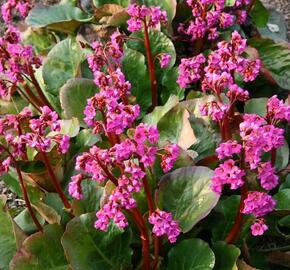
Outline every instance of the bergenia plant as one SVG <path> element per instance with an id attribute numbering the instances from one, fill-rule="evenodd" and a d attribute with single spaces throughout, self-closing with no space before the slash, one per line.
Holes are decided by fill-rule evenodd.
<path id="1" fill-rule="evenodd" d="M 280 258 L 288 258 L 290 217 L 289 136 L 290 108 L 289 100 L 290 50 L 283 32 L 271 32 L 276 13 L 270 13 L 259 0 L 206 0 L 84 1 L 62 0 L 56 4 L 45 5 L 30 1 L 4 0 L 1 7 L 3 23 L 0 45 L 0 181 L 25 205 L 12 209 L 10 199 L 0 194 L 0 269 L 9 270 L 33 269 L 37 270 L 60 269 L 84 270 L 125 269 L 211 269 L 220 270 L 243 269 L 280 269 L 286 262 Z"/>

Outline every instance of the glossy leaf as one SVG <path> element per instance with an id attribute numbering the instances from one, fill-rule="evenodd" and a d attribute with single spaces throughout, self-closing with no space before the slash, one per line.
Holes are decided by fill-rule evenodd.
<path id="1" fill-rule="evenodd" d="M 176 107 L 171 110 L 159 121 L 157 126 L 160 134 L 160 141 L 167 141 L 178 144 L 182 149 L 187 149 L 196 142 L 196 138 L 192 128 L 189 121 L 189 112 L 185 109 L 181 109 Z"/>
<path id="2" fill-rule="evenodd" d="M 194 225 L 209 214 L 218 201 L 219 197 L 216 193 L 212 191 L 210 187 L 211 183 L 211 178 L 213 175 L 213 171 L 205 167 L 185 167 L 176 170 L 168 174 L 161 178 L 157 195 L 157 203 L 160 209 L 163 209 L 172 212 L 175 219 L 179 221 L 182 231 L 187 232 L 192 229 Z"/>
<path id="3" fill-rule="evenodd" d="M 267 113 L 267 106 L 268 98 L 253 98 L 249 100 L 248 100 L 245 105 L 244 110 L 245 113 L 253 114 L 257 114 L 263 117 L 265 117 Z"/>
<path id="4" fill-rule="evenodd" d="M 159 31 L 155 30 L 151 30 L 149 33 L 149 41 L 150 39 L 152 57 L 154 58 L 156 56 L 161 53 L 165 53 L 170 54 L 172 58 L 169 64 L 168 68 L 172 68 L 174 66 L 176 59 L 176 54 L 175 50 L 174 45 L 172 42 L 166 35 Z M 139 32 L 134 33 L 130 36 L 139 40 L 130 40 L 127 42 L 127 46 L 132 49 L 136 50 L 140 52 L 144 55 L 146 55 L 146 52 L 143 40 L 144 36 L 144 33 L 139 31 Z"/>
<path id="5" fill-rule="evenodd" d="M 13 222 L 8 212 L 5 211 L 5 206 L 6 200 L 5 196 L 1 195 L 0 196 L 0 225 L 1 223 L 0 230 L 0 269 L 7 270 L 9 269 L 9 263 L 10 261 L 13 257 L 16 251 L 16 242 L 13 231 Z"/>
<path id="6" fill-rule="evenodd" d="M 96 218 L 94 213 L 90 214 L 84 214 L 71 220 L 68 224 L 65 232 L 62 238 L 62 243 L 68 260 L 73 270 L 93 270 L 116 269 L 124 269 L 130 265 L 132 252 L 130 248 L 131 234 L 127 229 L 125 232 L 112 225 L 111 225 L 106 233 L 95 229 L 94 224 Z M 81 234 L 81 242 L 79 237 Z"/>
<path id="7" fill-rule="evenodd" d="M 214 270 L 236 270 L 237 268 L 236 262 L 241 253 L 240 249 L 233 245 L 226 244 L 225 242 L 216 242 L 213 246 L 212 248 L 215 254 L 216 261 L 215 262 Z"/>
<path id="8" fill-rule="evenodd" d="M 277 203 L 275 209 L 278 210 L 290 210 L 290 189 L 288 188 L 286 189 L 280 190 L 279 192 L 274 195 L 274 199 L 275 199 Z"/>
<path id="9" fill-rule="evenodd" d="M 71 38 L 67 38 L 56 45 L 49 53 L 43 65 L 42 74 L 45 86 L 46 86 L 45 90 L 48 94 L 53 96 L 55 98 L 52 102 L 56 103 L 56 99 L 59 107 L 59 93 L 62 86 L 70 79 L 78 76 L 81 62 L 83 61 L 85 56 L 78 44 Z"/>
<path id="10" fill-rule="evenodd" d="M 28 234 L 30 234 L 36 232 L 38 229 L 32 219 L 27 209 L 25 209 L 17 215 L 14 219 L 15 223 L 25 232 Z M 34 210 L 36 217 L 41 225 L 43 225 L 45 224 L 45 220 L 35 211 Z"/>
<path id="11" fill-rule="evenodd" d="M 170 96 L 165 105 L 161 106 L 157 106 L 152 112 L 148 114 L 144 117 L 143 122 L 153 125 L 157 125 L 161 118 L 168 112 L 176 105 L 178 104 L 178 98 L 175 96 Z"/>
<path id="12" fill-rule="evenodd" d="M 29 13 L 28 17 L 26 19 L 26 23 L 30 26 L 37 28 L 46 27 L 51 29 L 69 33 L 72 32 L 82 23 L 90 21 L 92 18 L 87 15 L 79 8 L 74 6 L 67 1 L 65 3 L 61 3 L 57 5 L 43 6 L 37 6 L 32 9 Z"/>
<path id="13" fill-rule="evenodd" d="M 177 4 L 176 0 L 147 0 L 143 1 L 140 2 L 144 2 L 147 6 L 158 6 L 163 10 L 167 12 L 167 14 L 169 22 L 171 22 L 175 16 L 176 12 L 176 8 Z"/>
<path id="14" fill-rule="evenodd" d="M 209 270 L 213 269 L 215 262 L 215 256 L 213 252 L 209 247 L 208 244 L 200 239 L 187 239 L 182 241 L 175 246 L 169 251 L 168 256 L 168 267 L 165 269 L 172 270 L 179 270 L 181 269 L 186 270 Z"/>
<path id="15" fill-rule="evenodd" d="M 266 68 L 268 69 L 272 76 L 279 86 L 285 89 L 290 89 L 290 50 L 289 46 L 285 43 L 279 42 L 281 43 L 276 43 L 269 39 L 253 39 L 249 40 L 249 45 L 250 45 L 258 50 L 259 56 Z"/>
<path id="16" fill-rule="evenodd" d="M 115 4 L 120 5 L 124 7 L 128 6 L 129 2 L 129 0 L 110 0 L 110 4 Z M 99 7 L 103 5 L 108 3 L 108 1 L 106 0 L 93 0 L 94 5 L 97 7 Z"/>
<path id="17" fill-rule="evenodd" d="M 96 182 L 90 179 L 82 181 L 82 191 L 84 196 L 84 200 L 74 200 L 72 204 L 72 208 L 74 212 L 74 214 L 78 216 L 85 213 L 92 212 L 96 212 L 100 207 L 100 200 L 102 196 L 103 192 L 103 188 L 99 186 Z"/>
<path id="18" fill-rule="evenodd" d="M 93 80 L 82 78 L 76 78 L 72 79 L 69 79 L 62 87 L 60 91 L 60 98 L 61 106 L 64 111 L 65 116 L 68 118 L 77 117 L 82 126 L 86 126 L 83 120 L 84 116 L 84 109 L 87 104 L 87 100 L 93 96 L 97 93 L 97 87 L 93 81 Z"/>
<path id="19" fill-rule="evenodd" d="M 130 81 L 131 85 L 132 85 L 131 92 L 136 98 L 136 102 L 140 105 L 143 112 L 146 112 L 151 105 L 151 96 L 150 81 L 148 71 L 145 62 L 145 56 L 141 53 L 132 49 L 128 48 L 125 50 L 125 54 L 122 60 L 122 69 L 126 77 L 126 80 Z"/>
<path id="20" fill-rule="evenodd" d="M 10 270 L 68 270 L 68 264 L 65 258 L 63 249 L 61 245 L 60 239 L 63 233 L 62 227 L 58 225 L 48 225 L 44 227 L 44 233 L 39 232 L 34 234 L 30 236 L 24 241 L 21 249 L 17 253 L 14 257 L 10 264 Z"/>
<path id="21" fill-rule="evenodd" d="M 260 0 L 256 0 L 254 7 L 251 12 L 250 15 L 252 19 L 256 25 L 256 26 L 261 27 L 266 26 L 267 23 L 269 18 L 269 11 L 265 8 L 263 4 Z"/>

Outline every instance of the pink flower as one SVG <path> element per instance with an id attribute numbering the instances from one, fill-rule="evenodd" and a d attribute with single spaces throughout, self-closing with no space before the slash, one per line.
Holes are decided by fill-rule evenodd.
<path id="1" fill-rule="evenodd" d="M 178 145 L 174 144 L 173 144 L 165 147 L 165 153 L 161 158 L 161 166 L 164 172 L 166 172 L 170 171 L 173 167 L 174 163 L 176 160 L 179 154 L 179 149 Z"/>
<path id="2" fill-rule="evenodd" d="M 161 68 L 165 68 L 168 67 L 169 63 L 170 63 L 172 57 L 170 56 L 172 55 L 167 54 L 163 54 L 161 55 L 160 64 Z"/>
<path id="3" fill-rule="evenodd" d="M 219 165 L 219 167 L 215 169 L 214 174 L 212 178 L 212 183 L 211 187 L 213 191 L 220 194 L 222 191 L 224 185 L 229 184 L 231 189 L 237 189 L 242 186 L 243 186 L 244 182 L 243 177 L 245 176 L 245 172 L 241 169 L 235 165 L 235 161 L 231 159 L 230 159 Z"/>
<path id="4" fill-rule="evenodd" d="M 276 204 L 276 202 L 271 196 L 266 193 L 255 191 L 254 192 L 250 192 L 247 197 L 244 201 L 244 208 L 242 211 L 243 214 L 251 214 L 255 216 L 256 217 L 261 217 L 273 211 Z"/>
<path id="5" fill-rule="evenodd" d="M 167 235 L 169 242 L 172 243 L 176 242 L 178 236 L 181 232 L 181 230 L 177 221 L 173 220 L 172 215 L 173 214 L 164 211 L 158 210 L 154 211 L 156 212 L 150 214 L 149 219 L 149 223 L 153 225 L 153 230 L 152 228 L 153 233 L 157 236 L 160 236 Z"/>
<path id="6" fill-rule="evenodd" d="M 217 154 L 219 159 L 223 159 L 228 157 L 232 157 L 233 154 L 239 154 L 241 151 L 242 146 L 236 141 L 234 140 L 230 140 L 224 143 L 221 143 L 217 149 L 216 148 L 216 152 Z"/>
<path id="7" fill-rule="evenodd" d="M 263 235 L 265 231 L 269 230 L 268 229 L 268 227 L 265 223 L 264 225 L 264 220 L 262 219 L 257 220 L 255 223 L 254 222 L 251 226 L 251 232 L 253 236 Z"/>
<path id="8" fill-rule="evenodd" d="M 78 174 L 71 177 L 71 182 L 69 183 L 68 190 L 69 194 L 74 198 L 78 200 L 84 199 L 83 198 L 81 183 L 83 181 L 84 177 L 82 174 Z"/>
<path id="9" fill-rule="evenodd" d="M 267 115 L 270 119 L 275 120 L 285 120 L 290 121 L 290 106 L 285 104 L 283 101 L 278 99 L 276 95 L 275 95 L 270 98 L 269 99 L 267 105 Z"/>
<path id="10" fill-rule="evenodd" d="M 264 189 L 269 190 L 273 189 L 274 188 L 278 185 L 279 181 L 279 177 L 276 175 L 275 174 L 275 169 L 276 168 L 272 167 L 271 162 L 264 162 L 266 163 L 261 163 L 259 167 L 258 168 L 258 173 L 259 171 L 258 178 L 260 179 L 261 185 Z"/>

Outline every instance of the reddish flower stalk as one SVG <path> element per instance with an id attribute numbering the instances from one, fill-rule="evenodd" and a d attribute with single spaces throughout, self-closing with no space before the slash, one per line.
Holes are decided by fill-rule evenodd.
<path id="1" fill-rule="evenodd" d="M 243 215 L 242 211 L 244 207 L 244 201 L 247 196 L 248 191 L 247 186 L 246 180 L 245 178 L 245 183 L 242 187 L 241 190 L 241 194 L 239 208 L 237 214 L 235 218 L 234 224 L 231 229 L 225 240 L 225 242 L 229 244 L 233 243 L 238 239 L 242 229 L 243 223 Z M 241 169 L 245 169 L 245 154 L 243 149 L 242 148 L 241 155 Z"/>
<path id="2" fill-rule="evenodd" d="M 17 173 L 21 188 L 24 200 L 27 207 L 29 213 L 34 223 L 38 229 L 38 230 L 42 232 L 43 231 L 43 227 L 42 226 L 39 222 L 34 212 L 31 204 L 29 198 L 26 187 L 26 185 L 22 176 L 21 170 L 20 169 L 16 160 L 9 150 L 4 146 L 1 144 L 0 143 L 0 148 L 2 148 L 9 156 L 13 162 Z"/>
<path id="3" fill-rule="evenodd" d="M 152 100 L 152 111 L 158 104 L 158 93 L 157 84 L 156 73 L 153 59 L 151 51 L 150 39 L 149 38 L 148 27 L 146 22 L 144 19 L 144 42 L 148 64 L 150 80 L 151 84 Z"/>
<path id="4" fill-rule="evenodd" d="M 43 93 L 43 92 L 38 82 L 35 77 L 33 67 L 30 65 L 28 66 L 29 70 L 29 74 L 33 84 L 34 85 L 37 92 L 40 98 L 44 105 L 48 106 L 50 109 L 54 111 L 54 109 L 49 102 Z"/>
<path id="5" fill-rule="evenodd" d="M 252 10 L 255 5 L 256 1 L 257 0 L 251 0 L 251 1 L 247 8 L 247 14 L 249 14 Z"/>
<path id="6" fill-rule="evenodd" d="M 49 174 L 52 181 L 52 183 L 56 191 L 59 195 L 64 205 L 68 210 L 69 208 L 70 210 L 71 206 L 63 191 L 61 186 L 58 180 L 57 179 L 55 174 L 53 170 L 50 162 L 45 152 L 41 152 L 43 159 L 44 162 L 47 170 Z"/>

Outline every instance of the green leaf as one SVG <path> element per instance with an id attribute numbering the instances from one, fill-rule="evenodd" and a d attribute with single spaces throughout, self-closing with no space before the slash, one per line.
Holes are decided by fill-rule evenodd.
<path id="1" fill-rule="evenodd" d="M 284 14 L 278 12 L 274 10 L 269 10 L 270 15 L 267 24 L 265 27 L 258 27 L 259 32 L 263 38 L 268 38 L 272 39 L 276 41 L 287 41 L 287 29 Z"/>
<path id="2" fill-rule="evenodd" d="M 129 0 L 110 0 L 109 3 L 111 4 L 115 4 L 125 7 L 127 7 L 129 3 Z M 104 6 L 102 5 L 108 4 L 108 0 L 93 0 L 94 5 L 97 7 Z"/>
<path id="3" fill-rule="evenodd" d="M 279 190 L 285 189 L 289 188 L 290 190 L 290 175 L 289 173 L 286 177 L 285 181 L 280 185 Z"/>
<path id="4" fill-rule="evenodd" d="M 88 22 L 94 18 L 87 15 L 80 9 L 76 7 L 69 3 L 61 3 L 57 5 L 43 6 L 37 6 L 32 9 L 26 19 L 26 23 L 30 26 L 35 28 L 39 28 L 46 27 L 55 30 L 60 30 L 58 31 L 69 33 L 74 31 L 81 23 Z"/>
<path id="5" fill-rule="evenodd" d="M 152 93 L 151 95 L 150 81 L 148 71 L 145 62 L 145 58 L 143 54 L 135 50 L 129 49 L 131 48 L 126 48 L 124 56 L 122 62 L 122 69 L 125 75 L 127 80 L 131 83 L 132 87 L 131 92 L 136 98 L 136 102 L 140 105 L 143 112 L 146 112 L 151 105 L 151 99 Z"/>
<path id="6" fill-rule="evenodd" d="M 178 144 L 182 149 L 187 149 L 196 142 L 196 138 L 192 128 L 189 121 L 189 113 L 186 109 L 180 108 L 176 106 L 163 116 L 159 122 L 157 126 L 160 133 L 160 141 L 167 141 Z"/>
<path id="7" fill-rule="evenodd" d="M 265 66 L 270 72 L 273 78 L 277 83 L 281 87 L 285 89 L 290 89 L 290 50 L 289 46 L 285 43 L 279 42 L 281 43 L 276 43 L 269 39 L 254 39 L 249 39 L 249 45 L 257 49 L 259 53 L 259 56 Z"/>
<path id="8" fill-rule="evenodd" d="M 24 44 L 28 44 L 33 46 L 34 51 L 38 54 L 45 54 L 54 46 L 56 42 L 55 37 L 51 32 L 46 29 L 36 29 L 28 28 L 23 34 L 22 41 Z"/>
<path id="9" fill-rule="evenodd" d="M 172 58 L 169 64 L 168 68 L 172 68 L 174 66 L 176 59 L 176 54 L 174 45 L 172 42 L 166 35 L 159 31 L 155 30 L 151 30 L 149 33 L 149 41 L 150 39 L 152 57 L 154 58 L 156 56 L 161 53 L 165 53 L 170 54 Z M 132 49 L 136 50 L 140 52 L 144 55 L 146 55 L 146 52 L 143 40 L 145 34 L 141 31 L 134 33 L 130 36 L 133 38 L 137 38 L 137 41 L 136 39 L 130 40 L 127 42 L 127 46 Z M 156 66 L 158 67 L 157 63 Z"/>
<path id="10" fill-rule="evenodd" d="M 175 96 L 170 96 L 165 105 L 161 106 L 157 106 L 152 112 L 148 114 L 143 118 L 143 122 L 152 125 L 157 125 L 161 118 L 175 106 L 178 104 L 178 98 Z"/>
<path id="11" fill-rule="evenodd" d="M 277 171 L 278 171 L 285 168 L 288 165 L 289 161 L 289 146 L 286 140 L 285 139 L 284 145 L 281 147 L 277 149 L 276 154 L 275 167 Z"/>
<path id="12" fill-rule="evenodd" d="M 245 105 L 244 110 L 245 113 L 253 114 L 257 114 L 263 117 L 265 117 L 267 113 L 267 106 L 268 98 L 253 98 L 249 100 L 248 100 Z"/>
<path id="13" fill-rule="evenodd" d="M 107 232 L 103 232 L 95 229 L 94 224 L 96 218 L 94 213 L 90 214 L 84 214 L 71 220 L 68 224 L 65 232 L 62 238 L 62 243 L 68 260 L 73 270 L 93 270 L 116 269 L 126 269 L 130 264 L 132 252 L 130 248 L 131 234 L 128 230 L 124 231 L 119 229 L 113 225 L 110 226 Z"/>
<path id="14" fill-rule="evenodd" d="M 230 6 L 230 7 L 234 5 L 236 1 L 234 0 L 226 0 L 225 2 L 225 6 L 228 6 L 226 7 Z"/>
<path id="15" fill-rule="evenodd" d="M 76 143 L 75 143 L 77 147 L 82 148 L 88 146 L 86 147 L 90 147 L 97 143 L 97 142 L 101 140 L 101 139 L 100 135 L 95 134 L 94 135 L 90 129 L 82 129 L 79 133 L 76 138 Z"/>
<path id="16" fill-rule="evenodd" d="M 250 15 L 252 19 L 255 23 L 257 27 L 261 27 L 266 26 L 267 23 L 269 18 L 269 11 L 265 8 L 263 4 L 260 0 L 256 0 L 254 7 L 250 14 Z"/>
<path id="17" fill-rule="evenodd" d="M 49 96 L 52 102 L 57 104 L 59 107 L 59 93 L 61 88 L 68 80 L 72 78 L 77 77 L 80 71 L 80 64 L 84 59 L 85 55 L 84 53 L 74 39 L 68 38 L 59 43 L 49 52 L 45 61 L 43 65 L 42 74 L 45 85 L 46 85 L 45 90 Z M 54 99 L 50 97 L 54 97 Z"/>
<path id="18" fill-rule="evenodd" d="M 212 248 L 215 254 L 216 261 L 215 262 L 214 270 L 237 270 L 237 267 L 236 262 L 241 253 L 239 248 L 238 248 L 234 245 L 230 245 L 225 243 L 225 242 L 220 241 L 215 243 Z"/>
<path id="19" fill-rule="evenodd" d="M 167 102 L 168 98 L 172 95 L 173 95 L 177 96 L 179 100 L 182 100 L 184 97 L 184 89 L 180 88 L 178 84 L 177 85 L 178 71 L 178 67 L 174 67 L 171 69 L 165 69 L 165 71 L 163 75 L 161 84 L 163 85 L 161 92 L 161 99 L 163 103 Z"/>
<path id="20" fill-rule="evenodd" d="M 213 240 L 215 241 L 224 240 L 232 227 L 239 207 L 240 201 L 240 196 L 236 195 L 231 195 L 233 196 L 226 197 L 221 199 L 217 205 L 215 209 L 215 211 L 221 214 L 221 218 L 218 218 L 218 223 L 216 218 L 214 218 L 214 223 L 215 225 L 212 232 L 213 234 Z"/>
<path id="21" fill-rule="evenodd" d="M 72 208 L 74 212 L 74 214 L 78 216 L 85 213 L 94 212 L 98 211 L 100 207 L 100 201 L 103 194 L 103 187 L 100 187 L 97 182 L 90 179 L 89 179 L 87 180 L 82 181 L 82 191 L 84 196 L 84 200 L 74 200 L 72 204 Z"/>
<path id="22" fill-rule="evenodd" d="M 272 197 L 277 201 L 277 203 L 275 209 L 278 210 L 290 210 L 290 189 L 284 189 L 282 190 L 281 190 Z"/>
<path id="23" fill-rule="evenodd" d="M 39 232 L 34 234 L 30 236 L 24 241 L 21 249 L 17 253 L 14 257 L 10 264 L 10 270 L 68 270 L 68 264 L 65 258 L 63 249 L 61 245 L 60 239 L 63 233 L 62 227 L 54 224 L 55 225 L 48 225 L 44 227 L 44 233 Z"/>
<path id="24" fill-rule="evenodd" d="M 182 241 L 171 249 L 168 254 L 168 265 L 167 270 L 179 270 L 181 269 L 186 270 L 209 270 L 213 269 L 215 262 L 215 256 L 213 252 L 209 247 L 208 244 L 200 239 L 187 239 Z"/>
<path id="25" fill-rule="evenodd" d="M 166 11 L 167 13 L 168 18 L 169 22 L 173 22 L 172 21 L 176 14 L 176 8 L 177 4 L 176 0 L 144 0 L 146 1 L 141 1 L 142 4 L 145 3 L 145 5 L 150 6 L 159 6 L 161 9 Z"/>
<path id="26" fill-rule="evenodd" d="M 1 180 L 8 186 L 11 191 L 15 193 L 19 196 L 23 195 L 22 194 L 22 191 L 19 183 L 18 176 L 15 169 L 11 167 L 10 166 L 9 172 L 1 176 Z"/>
<path id="27" fill-rule="evenodd" d="M 86 125 L 83 120 L 84 116 L 84 110 L 87 104 L 87 100 L 93 96 L 97 93 L 97 87 L 93 80 L 82 78 L 74 78 L 68 80 L 62 87 L 60 91 L 60 100 L 61 106 L 64 111 L 65 116 L 68 118 L 76 117 L 84 128 Z"/>
<path id="28" fill-rule="evenodd" d="M 15 223 L 25 232 L 29 234 L 36 232 L 38 229 L 33 221 L 29 212 L 26 207 L 22 212 L 20 212 L 14 219 Z M 45 224 L 45 220 L 35 211 L 34 210 L 36 217 L 41 225 L 43 225 Z"/>
<path id="29" fill-rule="evenodd" d="M 161 210 L 162 209 L 172 212 L 175 219 L 179 221 L 181 228 L 184 233 L 192 229 L 194 225 L 209 214 L 218 201 L 219 195 L 212 191 L 210 187 L 211 183 L 211 178 L 213 175 L 213 171 L 205 167 L 185 167 L 176 170 L 168 174 L 161 178 L 157 195 L 157 203 Z"/>
<path id="30" fill-rule="evenodd" d="M 0 230 L 0 269 L 7 270 L 8 270 L 9 263 L 10 261 L 13 257 L 16 251 L 16 242 L 13 231 L 13 222 L 8 212 L 5 211 L 6 198 L 2 195 L 0 195 L 0 225 L 1 223 Z"/>

